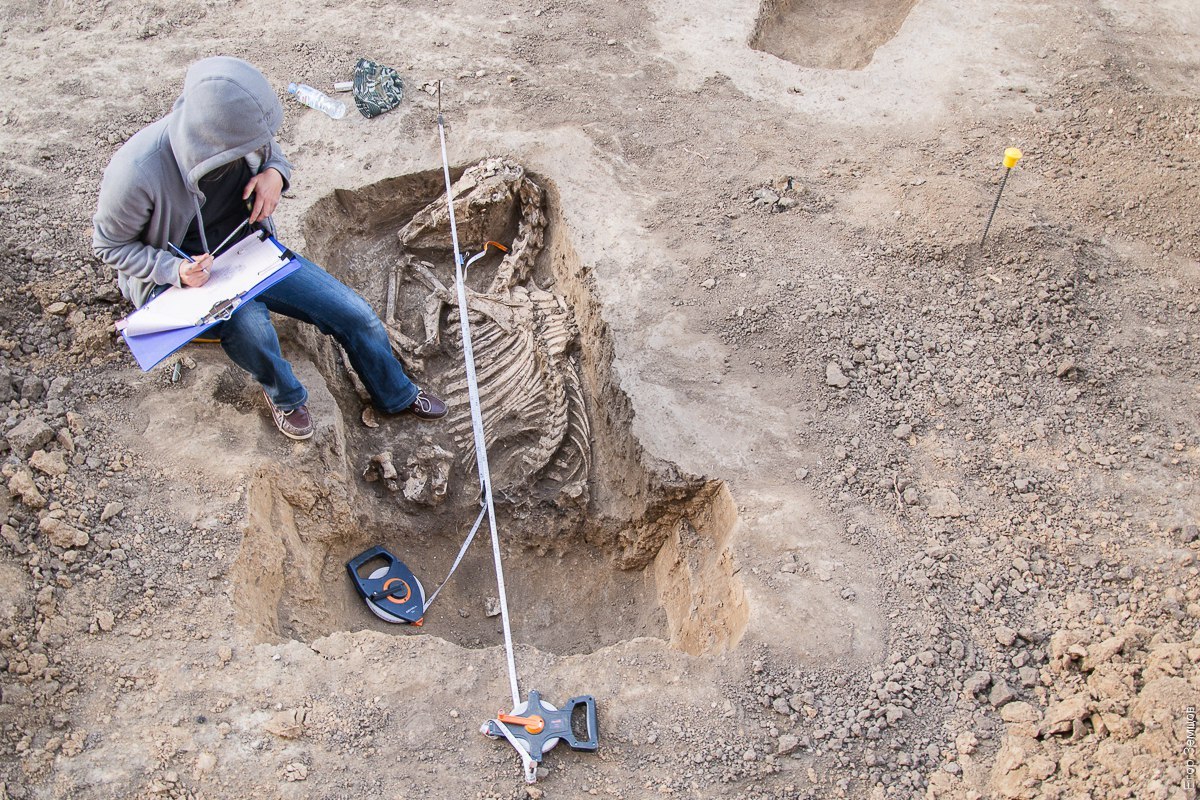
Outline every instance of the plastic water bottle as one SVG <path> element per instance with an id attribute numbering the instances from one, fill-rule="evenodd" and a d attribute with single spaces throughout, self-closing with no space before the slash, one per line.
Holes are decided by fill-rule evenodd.
<path id="1" fill-rule="evenodd" d="M 322 112 L 334 119 L 341 119 L 346 115 L 347 111 L 345 104 L 328 96 L 319 90 L 305 84 L 288 83 L 287 91 L 302 103 L 312 108 Z"/>

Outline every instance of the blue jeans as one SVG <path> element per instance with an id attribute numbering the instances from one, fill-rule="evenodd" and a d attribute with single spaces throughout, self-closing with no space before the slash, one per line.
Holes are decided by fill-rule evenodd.
<path id="1" fill-rule="evenodd" d="M 314 263 L 297 255 L 299 269 L 238 308 L 230 319 L 211 329 L 232 361 L 252 375 L 264 388 L 271 402 L 282 410 L 291 410 L 307 402 L 307 391 L 294 375 L 290 364 L 282 355 L 277 335 L 269 317 L 271 311 L 315 325 L 324 334 L 333 336 L 345 349 L 353 367 L 371 395 L 378 410 L 388 414 L 402 411 L 415 400 L 419 390 L 406 374 L 393 352 L 384 326 L 371 306 L 356 293 Z"/>

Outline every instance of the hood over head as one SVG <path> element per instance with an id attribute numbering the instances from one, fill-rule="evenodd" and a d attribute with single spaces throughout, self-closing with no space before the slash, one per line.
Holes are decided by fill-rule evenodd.
<path id="1" fill-rule="evenodd" d="M 199 179 L 212 170 L 258 150 L 272 140 L 283 120 L 283 111 L 279 99 L 262 73 L 249 63 L 233 57 L 219 56 L 196 61 L 187 71 L 183 90 L 168 118 L 168 129 L 171 147 L 188 187 L 196 193 Z"/>

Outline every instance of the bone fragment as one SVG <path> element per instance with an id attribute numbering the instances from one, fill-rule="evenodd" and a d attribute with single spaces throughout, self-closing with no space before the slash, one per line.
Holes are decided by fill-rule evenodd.
<path id="1" fill-rule="evenodd" d="M 395 319 L 397 284 L 397 268 L 394 263 L 389 266 L 389 270 L 387 282 L 387 293 L 384 322 L 388 324 L 393 324 Z"/>
<path id="2" fill-rule="evenodd" d="M 361 401 L 368 404 L 371 400 L 370 394 L 353 368 L 350 361 L 349 356 L 345 349 L 339 344 L 339 350 L 343 366 L 353 385 L 356 393 Z"/>
<path id="3" fill-rule="evenodd" d="M 378 466 L 381 477 L 386 480 L 393 480 L 399 476 L 393 462 L 393 455 L 391 451 L 385 451 L 372 457 L 371 461 Z"/>

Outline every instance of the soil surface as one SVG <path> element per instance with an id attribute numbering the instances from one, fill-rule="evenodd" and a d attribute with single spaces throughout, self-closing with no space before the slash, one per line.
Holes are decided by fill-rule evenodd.
<path id="1" fill-rule="evenodd" d="M 720 2 L 307 2 L 10 0 L 0 12 L 0 369 L 3 481 L 0 504 L 0 798 L 686 797 L 691 798 L 1195 798 L 1195 709 L 1200 703 L 1200 90 L 1200 7 L 1192 0 L 960 4 L 948 0 Z M 89 244 L 100 173 L 120 143 L 171 108 L 189 62 L 219 53 L 258 64 L 286 103 L 280 142 L 297 169 L 276 219 L 286 244 L 323 262 L 385 314 L 389 282 L 413 377 L 454 401 L 446 423 L 373 417 L 334 344 L 293 321 L 279 322 L 285 352 L 308 387 L 317 435 L 295 444 L 275 431 L 257 388 L 213 346 L 192 345 L 143 374 L 113 327 L 130 310 Z M 599 706 L 599 751 L 553 750 L 530 787 L 509 744 L 479 735 L 481 723 L 512 708 L 486 527 L 420 628 L 376 620 L 354 594 L 343 563 L 374 543 L 397 552 L 432 590 L 479 511 L 453 311 L 431 316 L 442 338 L 418 352 L 433 288 L 389 272 L 417 257 L 444 283 L 451 264 L 443 234 L 408 235 L 442 191 L 434 86 L 439 79 L 454 174 L 489 158 L 517 165 L 537 188 L 495 219 L 504 243 L 528 245 L 525 270 L 485 303 L 501 259 L 481 262 L 475 322 L 492 329 L 493 461 L 520 687 L 556 704 L 590 693 Z M 286 97 L 289 80 L 328 88 L 365 55 L 399 70 L 406 90 L 402 106 L 378 118 L 330 119 Z M 1025 154 L 1005 180 L 1002 152 L 1013 145 Z"/>

